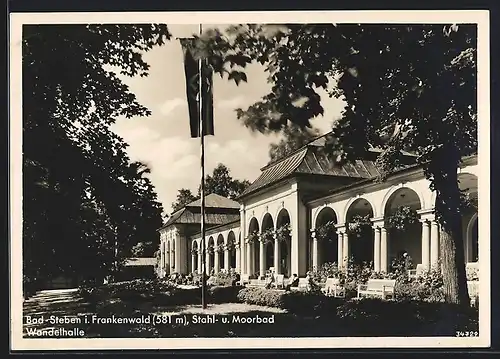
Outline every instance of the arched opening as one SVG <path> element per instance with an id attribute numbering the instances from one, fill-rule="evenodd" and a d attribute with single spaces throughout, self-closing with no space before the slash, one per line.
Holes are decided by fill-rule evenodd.
<path id="1" fill-rule="evenodd" d="M 214 252 L 215 248 L 215 242 L 213 238 L 214 237 L 209 237 L 207 244 L 207 248 L 206 248 L 208 255 L 206 266 L 207 274 L 211 276 L 214 272 L 214 264 L 215 256 Z"/>
<path id="2" fill-rule="evenodd" d="M 260 263 L 259 258 L 259 239 L 258 241 L 259 225 L 258 221 L 254 216 L 249 223 L 249 228 L 247 240 L 247 251 L 249 251 L 250 262 L 249 265 L 249 275 L 253 276 L 258 273 Z"/>
<path id="3" fill-rule="evenodd" d="M 272 218 L 270 214 L 266 213 L 264 216 L 262 221 L 261 240 L 264 240 L 265 249 L 264 254 L 265 254 L 264 261 L 265 259 L 264 266 L 264 271 L 274 266 L 274 223 Z M 260 273 L 260 275 L 264 275 L 266 273 Z"/>
<path id="4" fill-rule="evenodd" d="M 315 222 L 315 233 L 318 244 L 318 268 L 327 263 L 336 263 L 338 260 L 338 240 L 334 226 L 334 224 L 338 223 L 337 217 L 335 211 L 329 207 L 325 207 L 319 212 Z M 312 268 L 312 255 L 310 264 Z M 312 246 L 310 252 L 312 254 Z"/>
<path id="5" fill-rule="evenodd" d="M 276 220 L 276 224 L 278 240 L 280 244 L 279 273 L 283 274 L 287 277 L 290 277 L 292 275 L 291 270 L 291 241 L 292 239 L 290 233 L 290 218 L 289 214 L 287 210 L 283 208 L 279 213 Z"/>
<path id="6" fill-rule="evenodd" d="M 217 256 L 217 260 L 215 262 L 216 267 L 214 272 L 218 273 L 222 268 L 225 268 L 224 244 L 224 239 L 222 235 L 223 234 L 219 234 L 217 238 L 217 242 L 215 254 Z"/>
<path id="7" fill-rule="evenodd" d="M 478 181 L 475 175 L 468 173 L 462 173 L 458 175 L 459 187 L 462 192 L 467 195 L 469 205 L 464 208 L 462 212 L 462 230 L 464 242 L 464 251 L 466 262 L 476 262 L 479 260 L 478 243 L 478 214 L 477 210 L 478 200 Z"/>
<path id="8" fill-rule="evenodd" d="M 192 243 L 192 247 L 191 251 L 192 255 L 192 262 L 191 267 L 192 265 L 191 272 L 193 272 L 198 271 L 199 267 L 198 269 L 198 245 L 196 241 L 193 241 Z"/>
<path id="9" fill-rule="evenodd" d="M 229 268 L 236 268 L 236 257 L 235 240 L 235 236 L 233 230 L 228 233 L 227 245 L 229 252 Z"/>
<path id="10" fill-rule="evenodd" d="M 388 262 L 389 266 L 405 252 L 409 255 L 414 267 L 418 264 L 422 263 L 422 225 L 418 220 L 417 211 L 421 209 L 421 203 L 418 194 L 413 190 L 406 187 L 402 187 L 391 194 L 386 203 L 384 210 L 385 226 L 387 230 L 387 240 Z"/>
<path id="11" fill-rule="evenodd" d="M 361 265 L 367 265 L 374 260 L 374 235 L 370 220 L 373 217 L 374 211 L 370 203 L 366 199 L 360 198 L 354 201 L 349 207 L 347 213 L 346 218 L 348 241 L 348 257 L 354 264 Z"/>

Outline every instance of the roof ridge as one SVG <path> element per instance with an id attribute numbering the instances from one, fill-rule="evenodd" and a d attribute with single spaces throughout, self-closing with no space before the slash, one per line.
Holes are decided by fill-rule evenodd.
<path id="1" fill-rule="evenodd" d="M 268 168 L 277 164 L 296 154 L 308 147 L 314 142 L 323 137 L 327 136 L 327 135 L 332 133 L 334 131 L 330 131 L 322 135 L 320 135 L 312 139 L 302 146 L 292 152 L 286 156 L 283 157 L 274 162 L 272 162 L 260 168 L 261 172 Z"/>

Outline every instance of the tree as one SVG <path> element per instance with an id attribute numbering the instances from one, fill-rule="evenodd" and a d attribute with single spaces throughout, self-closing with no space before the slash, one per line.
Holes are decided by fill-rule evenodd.
<path id="1" fill-rule="evenodd" d="M 209 57 L 215 71 L 231 80 L 245 80 L 244 66 L 254 60 L 264 65 L 272 85 L 271 92 L 245 110 L 237 109 L 237 115 L 248 127 L 262 132 L 281 131 L 291 123 L 303 128 L 311 126 L 309 120 L 324 113 L 317 90 L 323 88 L 332 96 L 344 98 L 346 103 L 341 119 L 334 127 L 327 146 L 329 153 L 340 162 L 350 161 L 363 155 L 370 145 L 384 150 L 377 162 L 386 175 L 400 166 L 402 159 L 402 149 L 416 154 L 416 161 L 423 166 L 425 174 L 436 194 L 435 211 L 441 227 L 441 250 L 443 261 L 444 285 L 446 301 L 466 305 L 470 302 L 467 293 L 462 233 L 460 226 L 462 204 L 457 175 L 457 170 L 462 158 L 477 153 L 476 46 L 477 28 L 473 25 L 383 25 L 335 24 L 295 24 L 291 25 L 245 25 L 231 26 L 224 31 L 210 30 L 203 34 L 197 42 L 201 55 Z"/>
<path id="2" fill-rule="evenodd" d="M 149 169 L 142 163 L 131 163 L 125 151 L 127 144 L 109 128 L 120 117 L 130 118 L 150 115 L 150 111 L 136 101 L 135 96 L 113 71 L 129 76 L 147 76 L 149 65 L 143 61 L 141 54 L 171 38 L 166 25 L 143 25 L 28 25 L 23 27 L 23 169 L 23 274 L 29 278 L 49 278 L 54 275 L 63 274 L 89 279 L 99 279 L 109 273 L 122 258 L 130 253 L 132 247 L 141 241 L 149 241 L 156 237 L 155 229 L 161 224 L 161 206 L 157 201 L 153 186 L 147 177 Z"/>
<path id="3" fill-rule="evenodd" d="M 247 180 L 241 180 L 233 179 L 228 168 L 220 162 L 214 169 L 211 175 L 210 174 L 205 176 L 205 196 L 213 193 L 227 198 L 236 199 L 251 183 Z M 181 188 L 178 192 L 176 200 L 172 205 L 172 208 L 174 212 L 182 208 L 189 203 L 201 198 L 201 187 L 200 185 L 196 196 L 193 195 L 190 189 Z"/>
<path id="4" fill-rule="evenodd" d="M 302 129 L 299 127 L 292 125 L 283 128 L 283 138 L 277 143 L 271 143 L 269 153 L 270 163 L 278 161 L 278 160 L 287 156 L 311 141 L 320 135 L 318 129 Z"/>
<path id="5" fill-rule="evenodd" d="M 193 195 L 190 189 L 181 188 L 178 192 L 176 200 L 173 204 L 172 202 L 172 208 L 173 212 L 174 212 L 182 208 L 188 204 L 198 199 L 199 197 Z"/>
<path id="6" fill-rule="evenodd" d="M 214 169 L 211 175 L 207 175 L 205 178 L 205 195 L 214 193 L 224 197 L 234 199 L 242 193 L 250 184 L 250 182 L 246 180 L 241 181 L 232 178 L 230 171 L 223 163 L 219 163 Z M 201 185 L 198 190 L 198 198 L 200 198 L 201 192 Z"/>

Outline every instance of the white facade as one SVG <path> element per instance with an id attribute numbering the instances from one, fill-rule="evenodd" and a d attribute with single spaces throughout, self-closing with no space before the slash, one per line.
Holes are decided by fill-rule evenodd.
<path id="1" fill-rule="evenodd" d="M 392 258 L 402 251 L 406 251 L 420 268 L 429 268 L 438 262 L 440 256 L 439 227 L 434 214 L 435 192 L 431 191 L 422 169 L 414 168 L 402 171 L 391 176 L 386 181 L 379 183 L 368 180 L 344 187 L 313 199 L 307 199 L 302 192 L 304 185 L 296 178 L 292 177 L 260 190 L 242 200 L 239 222 L 224 225 L 208 230 L 206 237 L 206 248 L 214 248 L 214 254 L 208 249 L 205 254 L 207 273 L 216 273 L 221 270 L 233 268 L 240 273 L 257 277 L 271 267 L 279 274 L 304 276 L 308 270 L 319 267 L 325 262 L 336 262 L 342 267 L 349 256 L 361 256 L 365 260 L 372 262 L 375 271 L 389 271 Z M 185 273 L 194 271 L 201 273 L 202 248 L 200 234 L 187 238 L 183 237 L 181 228 L 174 226 L 160 232 L 161 261 L 165 274 L 174 272 Z M 411 230 L 401 234 L 385 228 L 384 216 L 393 208 L 404 205 L 414 208 L 420 216 L 420 222 Z M 464 248 L 467 262 L 477 262 L 477 213 L 463 213 Z M 372 237 L 361 240 L 349 238 L 346 232 L 346 224 L 351 216 L 356 214 L 369 215 L 373 225 Z M 477 197 L 477 178 L 478 174 L 477 157 L 466 160 L 459 172 L 460 187 Z M 255 232 L 259 233 L 268 228 L 276 229 L 286 223 L 290 225 L 290 240 L 282 241 L 275 237 L 273 242 L 248 241 L 249 234 Z M 337 241 L 326 243 L 316 238 L 315 228 L 326 221 L 334 221 L 337 229 Z M 314 187 L 314 178 L 306 185 Z"/>

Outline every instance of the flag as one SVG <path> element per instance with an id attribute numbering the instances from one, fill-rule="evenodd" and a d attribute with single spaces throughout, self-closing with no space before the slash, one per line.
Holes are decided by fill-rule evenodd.
<path id="1" fill-rule="evenodd" d="M 198 105 L 199 85 L 200 74 L 199 71 L 199 63 L 194 56 L 194 39 L 180 39 L 183 50 L 184 58 L 184 66 L 186 82 L 186 92 L 188 103 L 189 115 L 191 138 L 200 137 L 200 133 L 199 129 L 200 125 L 200 113 Z M 213 104 L 213 81 L 212 70 L 208 63 L 207 58 L 202 60 L 202 93 L 201 97 L 202 101 L 202 109 L 203 135 L 214 135 Z"/>

